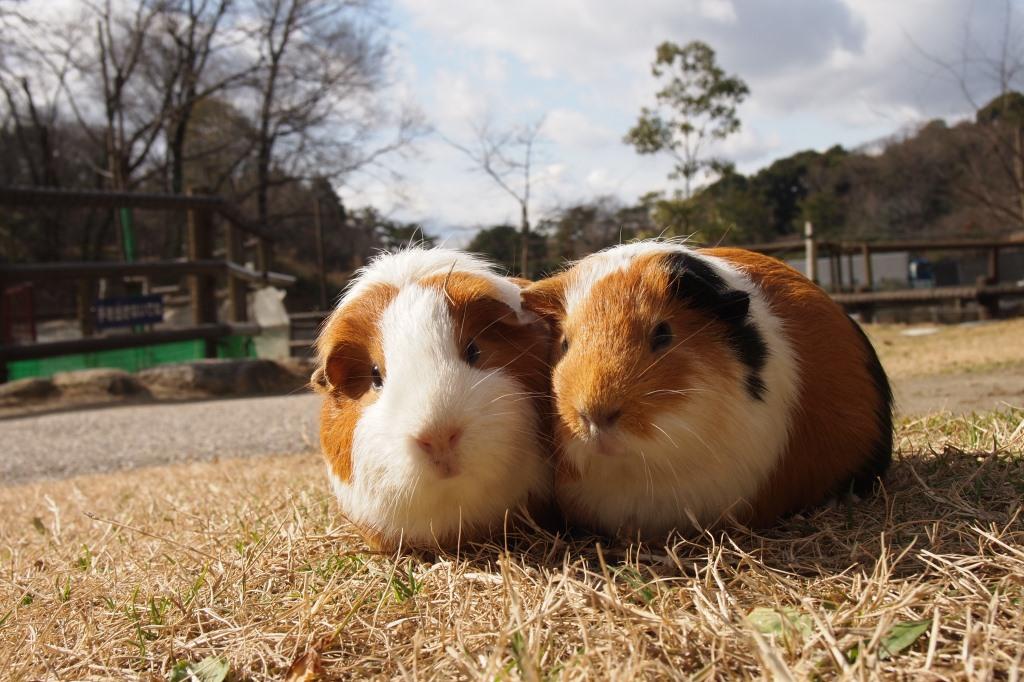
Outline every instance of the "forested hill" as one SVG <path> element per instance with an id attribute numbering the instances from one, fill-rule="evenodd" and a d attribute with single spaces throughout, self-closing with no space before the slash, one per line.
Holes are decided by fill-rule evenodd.
<path id="1" fill-rule="evenodd" d="M 764 242 L 798 234 L 805 220 L 813 221 L 819 235 L 849 238 L 924 238 L 943 235 L 974 236 L 1004 235 L 1020 231 L 1024 225 L 1024 95 L 1010 93 L 989 103 L 972 119 L 949 125 L 937 119 L 859 152 L 836 146 L 824 152 L 804 151 L 779 160 L 750 176 L 729 172 L 697 194 L 685 208 L 680 201 L 659 201 L 662 218 L 670 220 L 674 211 L 706 236 L 715 238 L 727 233 L 727 241 Z"/>

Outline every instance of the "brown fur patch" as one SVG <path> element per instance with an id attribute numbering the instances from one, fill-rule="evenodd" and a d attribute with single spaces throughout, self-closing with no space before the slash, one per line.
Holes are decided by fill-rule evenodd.
<path id="1" fill-rule="evenodd" d="M 364 408 L 376 401 L 376 393 L 371 390 L 371 368 L 377 364 L 382 373 L 386 373 L 379 331 L 379 320 L 385 309 L 398 292 L 392 285 L 375 285 L 356 299 L 346 303 L 339 313 L 330 319 L 318 338 L 317 347 L 322 366 L 319 370 L 325 399 L 321 408 L 320 436 L 323 453 L 333 472 L 343 481 L 349 481 L 352 473 L 351 447 L 355 428 Z"/>
<path id="2" fill-rule="evenodd" d="M 776 470 L 752 502 L 751 522 L 760 525 L 771 523 L 780 516 L 822 502 L 862 467 L 881 436 L 875 411 L 881 398 L 868 370 L 868 353 L 844 311 L 822 290 L 786 264 L 771 257 L 739 249 L 706 249 L 705 254 L 722 258 L 740 267 L 764 293 L 774 313 L 782 319 L 797 360 L 801 386 L 798 403 L 793 414 L 789 448 Z"/>
<path id="3" fill-rule="evenodd" d="M 568 348 L 554 368 L 553 386 L 558 418 L 555 425 L 556 442 L 561 443 L 586 435 L 581 413 L 598 416 L 620 413 L 616 423 L 625 431 L 644 438 L 658 437 L 650 420 L 653 414 L 674 409 L 694 396 L 685 392 L 692 386 L 696 372 L 711 366 L 724 381 L 738 381 L 744 372 L 740 363 L 725 346 L 726 326 L 711 315 L 684 305 L 670 293 L 670 274 L 664 264 L 664 254 L 638 257 L 627 269 L 611 273 L 595 283 L 589 294 L 569 320 L 565 318 L 564 291 L 572 272 L 535 284 L 524 295 L 527 307 L 551 321 L 557 330 L 554 346 L 559 349 L 564 339 Z M 663 321 L 669 323 L 673 338 L 664 349 L 652 349 L 652 333 Z M 556 483 L 578 480 L 579 473 L 562 458 L 556 470 Z"/>
<path id="4" fill-rule="evenodd" d="M 453 273 L 424 279 L 421 284 L 426 287 L 436 287 L 445 294 L 456 332 L 456 342 L 459 349 L 464 351 L 471 341 L 476 343 L 481 351 L 477 366 L 483 369 L 503 370 L 516 378 L 528 391 L 545 396 L 549 393 L 549 371 L 550 333 L 548 327 L 540 322 L 525 324 L 520 323 L 514 310 L 496 298 L 497 294 L 491 282 L 482 277 L 467 273 Z"/>

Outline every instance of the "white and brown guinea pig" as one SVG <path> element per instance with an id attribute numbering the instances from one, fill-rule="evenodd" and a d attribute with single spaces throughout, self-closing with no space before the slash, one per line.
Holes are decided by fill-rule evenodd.
<path id="1" fill-rule="evenodd" d="M 378 257 L 360 271 L 325 324 L 316 344 L 319 364 L 312 381 L 324 395 L 321 416 L 321 442 L 330 478 L 344 514 L 375 548 L 445 548 L 502 527 L 507 513 L 522 507 L 537 509 L 550 501 L 553 475 L 549 431 L 550 332 L 546 324 L 521 306 L 521 285 L 497 274 L 489 264 L 469 254 L 447 249 L 414 248 Z"/>
<path id="2" fill-rule="evenodd" d="M 646 241 L 615 247 L 583 259 L 568 270 L 531 287 L 524 294 L 527 307 L 555 323 L 553 390 L 558 416 L 554 429 L 559 451 L 554 493 L 568 520 L 604 532 L 662 539 L 672 529 L 689 530 L 730 518 L 760 526 L 844 492 L 868 492 L 890 463 L 892 439 L 891 391 L 872 346 L 855 322 L 817 286 L 779 260 L 743 250 L 723 248 L 694 250 L 678 243 Z"/>

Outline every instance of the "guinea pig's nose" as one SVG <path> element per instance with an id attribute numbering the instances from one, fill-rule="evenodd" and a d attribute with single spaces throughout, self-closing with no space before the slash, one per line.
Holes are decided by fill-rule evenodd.
<path id="1" fill-rule="evenodd" d="M 589 433 L 591 437 L 596 437 L 600 430 L 612 428 L 623 413 L 620 408 L 614 408 L 610 409 L 590 410 L 579 410 L 580 419 L 584 427 Z"/>
<path id="2" fill-rule="evenodd" d="M 449 450 L 454 450 L 458 443 L 462 435 L 462 429 L 457 427 L 444 427 L 426 430 L 414 438 L 418 446 L 428 454 L 432 454 Z"/>

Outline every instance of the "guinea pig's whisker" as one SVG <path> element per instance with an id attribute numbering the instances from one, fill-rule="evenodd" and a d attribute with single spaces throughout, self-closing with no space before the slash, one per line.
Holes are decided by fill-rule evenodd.
<path id="1" fill-rule="evenodd" d="M 647 480 L 647 488 L 649 496 L 653 496 L 654 492 L 653 477 L 650 466 L 648 462 L 645 454 L 642 448 L 640 448 L 639 452 L 643 465 Z"/>
<path id="2" fill-rule="evenodd" d="M 494 369 L 487 373 L 470 387 L 470 391 L 476 389 L 480 384 L 489 379 L 505 367 L 500 367 Z"/>
<path id="3" fill-rule="evenodd" d="M 669 349 L 657 357 L 639 374 L 638 378 L 641 378 L 663 359 L 667 357 L 670 352 L 680 347 L 712 324 L 711 319 L 698 329 L 682 340 L 675 344 Z"/>
<path id="4" fill-rule="evenodd" d="M 519 402 L 543 396 L 545 394 L 538 392 L 519 392 L 515 393 L 509 393 L 498 396 L 491 400 L 489 404 L 492 404 L 500 400 L 516 397 L 516 398 L 510 402 Z"/>
<path id="5" fill-rule="evenodd" d="M 674 459 L 670 459 L 666 461 L 667 467 L 674 479 L 675 485 L 671 488 L 673 495 L 673 499 L 676 509 L 677 514 L 681 513 L 682 509 L 680 505 L 680 491 L 684 489 L 679 478 L 678 472 L 674 463 Z"/>
<path id="6" fill-rule="evenodd" d="M 494 369 L 479 380 L 469 389 L 471 391 L 478 387 L 480 384 L 493 376 L 498 372 L 505 369 L 524 355 L 530 349 L 528 348 L 516 356 L 500 367 Z"/>
<path id="7" fill-rule="evenodd" d="M 691 393 L 708 393 L 712 392 L 707 389 L 689 388 L 691 389 L 657 389 L 645 393 L 643 397 L 648 397 L 659 394 L 664 394 L 687 395 Z"/>
<path id="8" fill-rule="evenodd" d="M 506 313 L 497 318 L 482 329 L 477 333 L 481 334 L 500 322 L 502 321 L 510 315 L 510 313 Z"/>
<path id="9" fill-rule="evenodd" d="M 656 429 L 662 433 L 669 441 L 673 447 L 678 448 L 678 444 L 672 438 L 664 429 L 657 424 L 652 422 L 651 425 Z"/>
<path id="10" fill-rule="evenodd" d="M 678 425 L 689 433 L 696 438 L 712 457 L 716 459 L 716 454 L 710 447 L 706 441 L 697 433 L 692 429 L 686 425 L 682 423 L 678 423 Z"/>

